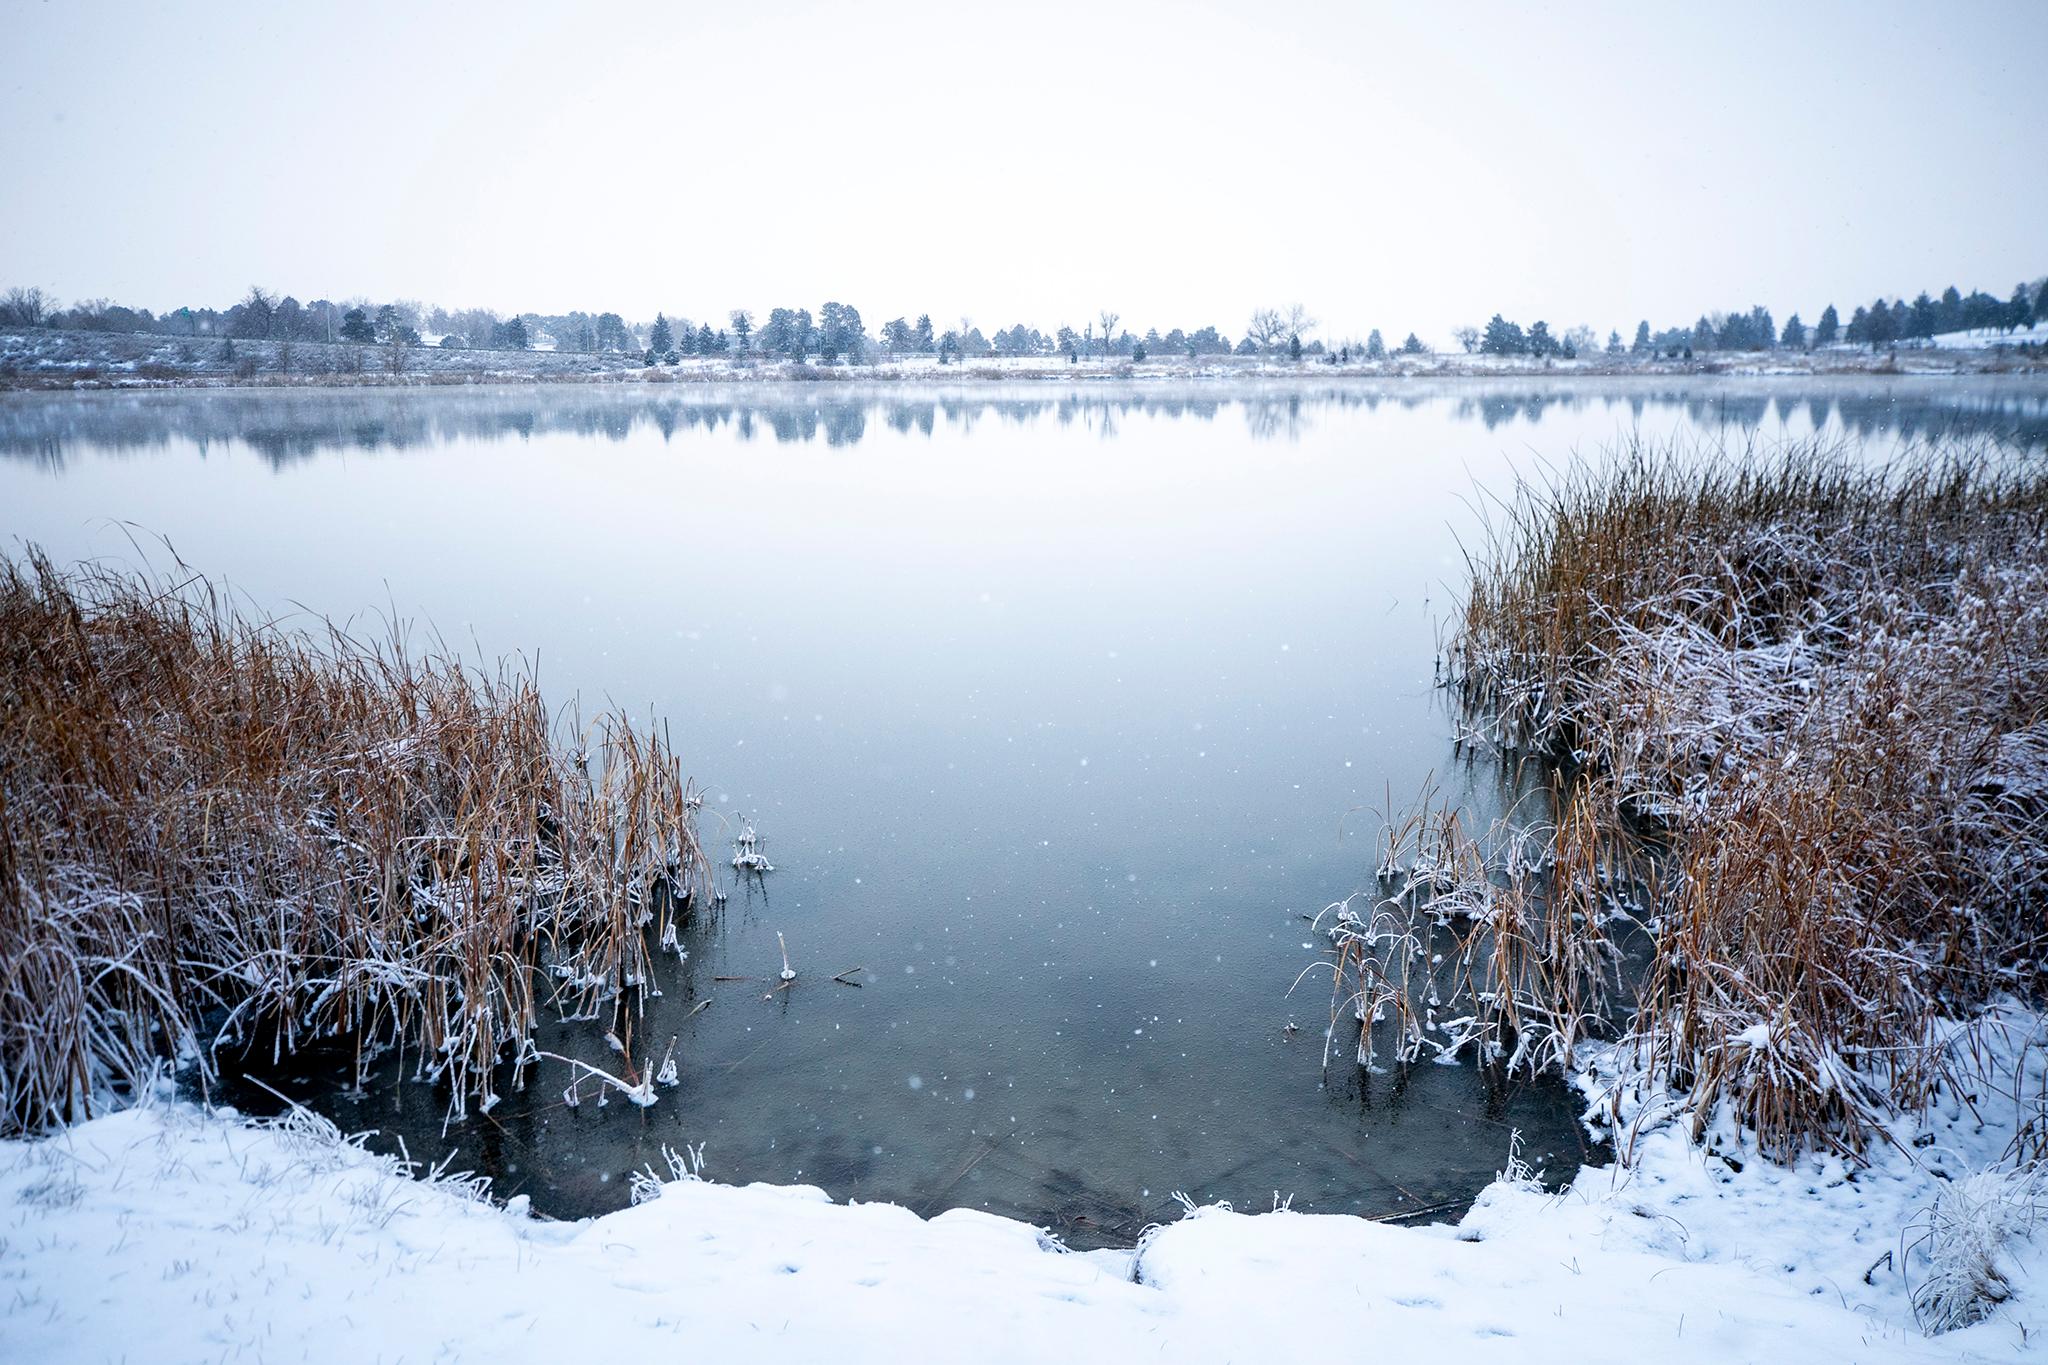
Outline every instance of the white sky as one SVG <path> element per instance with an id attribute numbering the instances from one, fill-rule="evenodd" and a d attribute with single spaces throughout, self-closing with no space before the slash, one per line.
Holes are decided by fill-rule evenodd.
<path id="1" fill-rule="evenodd" d="M 2048 270 L 2048 3 L 1394 5 L 1286 3 L 732 4 L 165 3 L 0 0 L 0 280 L 154 307 L 231 302 L 254 281 L 306 299 L 363 295 L 547 312 L 578 308 L 719 318 L 730 308 L 853 302 L 873 326 L 897 314 L 1051 328 L 1114 306 L 1131 328 L 1216 325 L 1235 338 L 1254 305 L 1304 301 L 1331 335 L 1416 330 L 1433 339 L 1490 314 L 1623 329 L 1761 301 L 1784 315 L 1954 283 L 1999 294 Z"/>

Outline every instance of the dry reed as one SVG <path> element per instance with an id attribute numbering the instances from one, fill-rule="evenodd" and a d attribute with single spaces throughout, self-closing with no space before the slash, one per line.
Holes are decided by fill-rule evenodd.
<path id="1" fill-rule="evenodd" d="M 1697 1133 L 1722 1112 L 1780 1155 L 1818 1144 L 1853 1153 L 1889 1114 L 1925 1105 L 1955 1053 L 1943 1024 L 2000 995 L 2040 989 L 2048 883 L 2048 467 L 1983 449 L 1924 446 L 1879 466 L 1812 444 L 1765 452 L 1634 448 L 1518 492 L 1490 533 L 1447 655 L 1446 674 L 1473 726 L 1511 761 L 1534 761 L 1556 779 L 1550 823 L 1473 838 L 1426 809 L 1383 868 L 1382 944 L 1419 922 L 1455 931 L 1443 960 L 1468 1011 L 1435 1038 L 1525 1066 L 1569 1066 L 1581 1040 L 1619 1037 L 1638 1083 L 1686 1096 Z M 1339 924 L 1340 984 L 1374 1013 L 1399 1012 L 1373 935 Z M 1639 923 L 1646 960 L 1624 973 L 1614 931 Z"/>
<path id="2" fill-rule="evenodd" d="M 0 563 L 0 1130 L 72 1120 L 108 1092 L 135 1092 L 166 1059 L 186 1058 L 211 1078 L 222 1054 L 282 1056 L 311 1042 L 354 1046 L 358 1067 L 389 1045 L 411 1050 L 421 1073 L 447 1081 L 453 1108 L 494 1103 L 501 1080 L 522 1084 L 539 1011 L 612 1015 L 620 1033 L 654 984 L 652 935 L 666 945 L 710 879 L 693 821 L 698 802 L 664 738 L 609 715 L 563 744 L 529 669 L 505 664 L 487 673 L 404 643 L 368 644 L 328 625 L 312 635 L 246 616 L 197 576 L 160 580 L 88 566 L 60 570 L 36 552 Z"/>

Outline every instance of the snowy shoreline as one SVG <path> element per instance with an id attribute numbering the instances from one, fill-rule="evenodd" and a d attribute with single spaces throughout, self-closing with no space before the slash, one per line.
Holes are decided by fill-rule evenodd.
<path id="1" fill-rule="evenodd" d="M 44 330 L 0 332 L 0 392 L 163 389 L 332 389 L 429 387 L 514 383 L 582 384 L 881 383 L 941 381 L 966 384 L 1033 382 L 1448 379 L 1775 376 L 1874 376 L 2020 374 L 2048 372 L 2048 333 L 1958 334 L 1937 338 L 1935 344 L 1876 353 L 1844 344 L 1813 351 L 1714 352 L 1691 360 L 1597 355 L 1574 359 L 1444 353 L 1329 364 L 1330 357 L 1306 357 L 1298 362 L 1266 357 L 1156 357 L 1143 362 L 1089 357 L 1071 365 L 1061 356 L 984 357 L 943 365 L 927 355 L 850 365 L 794 362 L 755 355 L 744 359 L 684 357 L 676 365 L 645 366 L 638 355 L 491 351 L 414 347 L 394 354 L 388 347 L 242 340 L 224 357 L 216 339 Z"/>
<path id="2" fill-rule="evenodd" d="M 523 1198 L 498 1207 L 474 1184 L 372 1155 L 307 1113 L 265 1124 L 162 1099 L 38 1139 L 0 1142 L 0 1359 L 54 1361 L 544 1359 L 671 1343 L 722 1359 L 1040 1361 L 1052 1352 L 1080 1359 L 1268 1360 L 1358 1347 L 1520 1360 L 1778 1360 L 1990 1360 L 2029 1350 L 2048 1320 L 2034 1289 L 2045 1258 L 2024 1239 L 1993 1249 L 2016 1294 L 1985 1322 L 1930 1339 L 1915 1324 L 1910 1290 L 1928 1274 L 1915 1223 L 1966 1174 L 1997 1164 L 2042 1080 L 2043 1017 L 2008 1005 L 1976 1035 L 1987 1083 L 1899 1124 L 1858 1170 L 1836 1157 L 1810 1156 L 1790 1167 L 1745 1158 L 1730 1132 L 1697 1146 L 1671 1121 L 1629 1137 L 1630 1167 L 1584 1168 L 1565 1189 L 1547 1191 L 1509 1164 L 1459 1224 L 1404 1228 L 1343 1216 L 1270 1211 L 1195 1210 L 1124 1251 L 1069 1252 L 1030 1225 L 963 1208 L 925 1220 L 893 1204 L 835 1204 L 819 1189 L 675 1180 L 630 1209 L 572 1224 L 533 1219 Z"/>

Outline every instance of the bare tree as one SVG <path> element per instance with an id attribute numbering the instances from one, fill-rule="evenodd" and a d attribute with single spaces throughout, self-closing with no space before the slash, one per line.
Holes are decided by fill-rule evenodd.
<path id="1" fill-rule="evenodd" d="M 1276 348 L 1287 336 L 1287 323 L 1278 309 L 1262 308 L 1254 310 L 1246 326 L 1246 335 L 1262 353 L 1269 352 Z"/>
<path id="2" fill-rule="evenodd" d="M 1303 305 L 1297 302 L 1289 305 L 1284 314 L 1284 336 L 1291 338 L 1299 338 L 1305 340 L 1318 324 L 1317 320 L 1311 316 Z"/>
<path id="3" fill-rule="evenodd" d="M 1102 352 L 1106 360 L 1110 352 L 1117 324 L 1120 320 L 1120 313 L 1103 308 L 1098 315 L 1102 330 L 1101 338 Z"/>
<path id="4" fill-rule="evenodd" d="M 55 305 L 55 299 L 45 295 L 40 287 L 17 287 L 8 288 L 4 295 L 0 295 L 0 321 L 9 325 L 30 327 L 42 325 Z"/>
<path id="5" fill-rule="evenodd" d="M 1452 335 L 1465 353 L 1470 354 L 1477 352 L 1482 337 L 1479 329 L 1469 324 L 1454 328 Z"/>

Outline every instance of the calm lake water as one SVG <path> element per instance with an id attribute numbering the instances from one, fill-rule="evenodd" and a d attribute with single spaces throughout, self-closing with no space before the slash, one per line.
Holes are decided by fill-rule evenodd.
<path id="1" fill-rule="evenodd" d="M 1806 380 L 1196 387 L 478 389 L 410 392 L 99 395 L 0 398 L 0 533 L 58 556 L 134 560 L 153 534 L 269 611 L 310 611 L 380 631 L 393 610 L 474 654 L 535 656 L 552 697 L 660 716 L 708 794 L 705 835 L 723 870 L 724 822 L 756 821 L 778 871 L 701 925 L 640 1036 L 678 1036 L 683 1083 L 652 1108 L 562 1104 L 563 1067 L 488 1115 L 443 1128 L 444 1096 L 396 1078 L 359 1098 L 302 1078 L 337 1121 L 495 1174 L 498 1191 L 566 1216 L 623 1204 L 626 1174 L 669 1145 L 703 1142 L 714 1179 L 816 1182 L 838 1197 L 983 1207 L 1044 1222 L 1082 1244 L 1124 1239 L 1172 1210 L 1170 1194 L 1382 1215 L 1467 1198 L 1504 1163 L 1511 1128 L 1556 1176 L 1582 1158 L 1571 1105 L 1557 1085 L 1490 1086 L 1470 1065 L 1361 1077 L 1344 1033 L 1325 1084 L 1326 972 L 1288 991 L 1319 945 L 1305 917 L 1369 883 L 1380 810 L 1413 797 L 1429 777 L 1487 807 L 1495 775 L 1456 763 L 1431 666 L 1482 495 L 1635 433 L 1735 442 L 1828 432 L 1880 452 L 1936 431 L 2012 434 L 2038 450 L 2048 432 L 2048 386 L 2013 380 Z M 780 930 L 802 977 L 771 1000 Z"/>

